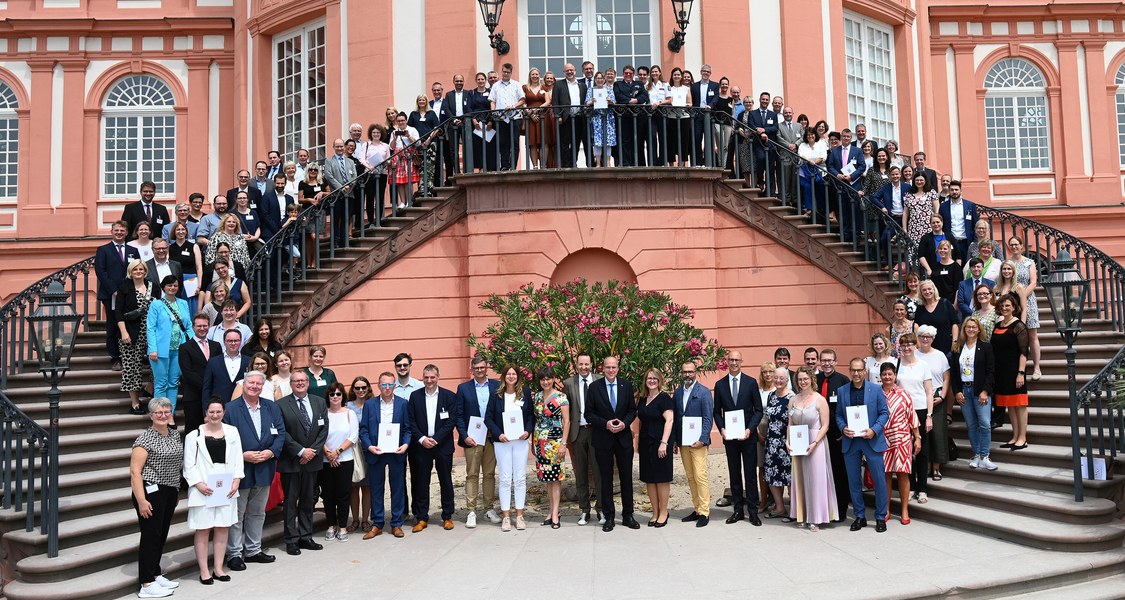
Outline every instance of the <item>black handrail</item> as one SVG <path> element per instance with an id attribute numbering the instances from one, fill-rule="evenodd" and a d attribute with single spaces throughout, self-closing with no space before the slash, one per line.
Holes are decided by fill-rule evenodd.
<path id="1" fill-rule="evenodd" d="M 58 553 L 58 534 L 59 516 L 57 508 L 49 500 L 57 497 L 59 491 L 51 486 L 50 465 L 58 460 L 57 454 L 53 455 L 49 452 L 49 433 L 11 401 L 4 393 L 0 390 L 0 412 L 3 418 L 0 448 L 2 455 L 3 481 L 4 487 L 2 506 L 5 510 L 26 511 L 24 530 L 29 532 L 34 531 L 38 517 L 40 532 L 48 536 L 48 556 L 54 558 Z M 39 494 L 36 498 L 37 479 Z M 37 453 L 41 458 L 36 462 Z"/>

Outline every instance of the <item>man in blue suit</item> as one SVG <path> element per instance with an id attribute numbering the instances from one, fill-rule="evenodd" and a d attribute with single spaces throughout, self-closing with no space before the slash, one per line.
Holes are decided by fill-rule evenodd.
<path id="1" fill-rule="evenodd" d="M 867 370 L 862 358 L 853 358 L 850 363 L 850 383 L 837 389 L 836 422 L 843 433 L 842 444 L 855 518 L 849 530 L 857 531 L 867 525 L 863 490 L 863 478 L 860 461 L 862 455 L 865 459 L 875 485 L 875 508 L 876 532 L 885 532 L 888 506 L 883 454 L 888 449 L 884 429 L 889 417 L 886 397 L 881 387 L 867 380 Z M 869 428 L 857 432 L 848 428 L 847 409 L 852 406 L 866 406 Z"/>
<path id="2" fill-rule="evenodd" d="M 469 422 L 471 417 L 479 417 L 483 428 L 483 420 L 486 415 L 489 398 L 497 393 L 500 381 L 487 378 L 488 364 L 483 358 L 476 356 L 471 361 L 472 379 L 460 384 L 457 389 L 457 420 L 458 442 L 465 454 L 467 506 L 469 513 L 466 518 L 466 528 L 475 528 L 477 520 L 478 498 L 483 477 L 484 507 L 487 518 L 493 523 L 498 523 L 502 520 L 495 510 L 497 502 L 496 461 L 492 438 L 487 437 L 484 445 L 477 444 L 469 435 Z"/>
<path id="3" fill-rule="evenodd" d="M 206 403 L 212 396 L 217 396 L 225 403 L 229 402 L 233 395 L 237 382 L 243 379 L 243 375 L 247 372 L 250 364 L 250 357 L 241 354 L 242 340 L 242 333 L 236 329 L 225 331 L 223 338 L 224 351 L 222 355 L 212 357 L 208 360 L 203 377 L 202 400 Z"/>
<path id="4" fill-rule="evenodd" d="M 627 380 L 618 378 L 619 366 L 618 357 L 608 356 L 603 359 L 603 377 L 590 384 L 585 411 L 585 419 L 591 426 L 592 440 L 600 478 L 598 496 L 606 522 L 602 525 L 603 532 L 611 532 L 615 527 L 615 507 L 613 499 L 613 473 L 616 464 L 619 477 L 622 511 L 622 525 L 631 529 L 640 529 L 634 517 L 632 470 L 634 452 L 631 425 L 638 415 L 632 383 Z"/>
<path id="5" fill-rule="evenodd" d="M 726 520 L 727 524 L 737 523 L 747 517 L 754 526 L 762 526 L 757 514 L 760 500 L 757 483 L 757 429 L 763 415 L 758 385 L 756 380 L 742 371 L 742 354 L 733 350 L 727 356 L 728 374 L 717 382 L 714 391 L 714 421 L 720 432 L 725 449 L 734 509 L 733 514 Z M 728 412 L 742 411 L 746 433 L 741 438 L 728 439 L 726 429 Z"/>
<path id="6" fill-rule="evenodd" d="M 710 80 L 712 69 L 709 64 L 703 64 L 700 68 L 700 80 L 692 84 L 690 90 L 693 107 L 711 110 L 719 98 L 719 86 L 717 82 Z M 695 141 L 691 151 L 693 155 L 691 163 L 696 166 L 706 165 L 705 153 L 705 146 L 706 140 L 704 132 L 705 121 L 703 113 L 697 113 L 693 118 L 693 124 Z M 713 157 L 711 164 L 717 166 L 721 164 L 717 158 Z M 706 148 L 706 152 L 710 152 L 710 148 Z"/>
<path id="7" fill-rule="evenodd" d="M 680 520 L 684 522 L 695 522 L 697 528 L 706 526 L 709 522 L 710 495 L 707 456 L 713 422 L 714 404 L 711 392 L 696 380 L 697 368 L 695 362 L 684 362 L 681 368 L 683 384 L 676 389 L 673 396 L 674 412 L 674 431 L 691 493 L 694 511 Z M 699 431 L 693 432 L 684 422 L 684 417 L 700 417 L 702 422 Z M 683 443 L 690 440 L 689 445 Z"/>
<path id="8" fill-rule="evenodd" d="M 385 491 L 389 472 L 391 495 L 391 533 L 397 538 L 404 537 L 402 527 L 406 505 L 406 455 L 411 437 L 411 424 L 407 400 L 394 395 L 395 377 L 391 372 L 383 372 L 379 377 L 379 400 L 365 403 L 359 425 L 360 443 L 366 462 L 372 500 L 371 505 L 371 519 L 374 526 L 363 536 L 365 541 L 381 534 L 385 525 Z M 395 423 L 399 425 L 398 445 L 394 451 L 386 452 L 379 448 L 380 424 Z"/>
<path id="9" fill-rule="evenodd" d="M 949 186 L 949 199 L 941 203 L 939 207 L 939 213 L 943 220 L 944 233 L 954 246 L 955 256 L 963 259 L 968 256 L 969 245 L 975 240 L 975 226 L 979 218 L 976 204 L 962 198 L 961 182 L 957 180 L 952 180 Z"/>
<path id="10" fill-rule="evenodd" d="M 286 436 L 286 432 L 280 409 L 274 401 L 260 397 L 266 374 L 259 371 L 252 371 L 245 376 L 242 395 L 227 405 L 223 422 L 237 428 L 241 440 L 244 459 L 244 476 L 239 485 L 238 510 L 238 521 L 230 527 L 227 545 L 227 566 L 232 570 L 239 571 L 246 570 L 245 562 L 272 563 L 276 558 L 262 551 L 261 540 L 265 517 L 265 509 L 276 470 L 277 459 L 281 454 Z"/>
<path id="11" fill-rule="evenodd" d="M 285 194 L 286 177 L 283 173 L 273 177 L 273 188 L 264 193 L 258 210 L 260 221 L 260 239 L 263 243 L 267 242 L 277 234 L 281 227 L 288 206 L 296 201 L 292 196 Z"/>
<path id="12" fill-rule="evenodd" d="M 983 271 L 984 267 L 983 262 L 979 257 L 975 257 L 969 260 L 969 271 L 971 276 L 964 279 L 959 283 L 956 298 L 956 304 L 962 319 L 966 318 L 972 314 L 972 301 L 977 287 L 982 284 L 992 287 L 996 286 L 994 281 L 983 277 Z"/>
<path id="13" fill-rule="evenodd" d="M 852 133 L 850 129 L 842 129 L 841 134 L 841 144 L 829 152 L 827 167 L 830 175 L 859 193 L 863 186 L 866 164 L 861 150 L 851 146 Z M 840 203 L 838 216 L 842 233 L 846 239 L 850 239 L 854 231 L 853 227 L 854 217 L 862 214 L 854 204 L 851 195 L 838 190 L 837 195 Z M 829 209 L 838 207 L 833 206 Z"/>
<path id="14" fill-rule="evenodd" d="M 885 214 L 891 216 L 895 222 L 901 223 L 905 205 L 904 200 L 911 188 L 910 182 L 903 181 L 900 167 L 892 166 L 889 170 L 890 181 L 882 186 L 869 200 Z M 880 221 L 880 241 L 884 250 L 884 256 L 891 256 L 889 246 L 893 229 L 885 228 Z"/>
<path id="15" fill-rule="evenodd" d="M 97 282 L 97 298 L 102 305 L 106 320 L 106 351 L 112 362 L 112 370 L 121 371 L 121 358 L 119 348 L 119 329 L 115 314 L 114 303 L 117 292 L 127 277 L 126 270 L 128 264 L 131 260 L 140 258 L 138 248 L 125 244 L 128 233 L 128 223 L 120 219 L 111 225 L 112 240 L 96 250 L 94 266 Z"/>
<path id="16" fill-rule="evenodd" d="M 429 364 L 422 370 L 424 388 L 415 391 L 409 396 L 410 422 L 415 424 L 416 431 L 410 443 L 408 458 L 410 465 L 412 494 L 417 504 L 416 514 L 418 521 L 411 531 L 416 533 L 425 529 L 429 519 L 431 473 L 436 469 L 439 484 L 441 504 L 441 517 L 443 529 L 450 530 L 455 527 L 452 520 L 455 506 L 452 470 L 454 447 L 453 434 L 457 420 L 458 409 L 456 396 L 452 391 L 438 386 L 439 371 L 437 365 Z"/>
<path id="17" fill-rule="evenodd" d="M 766 177 L 767 166 L 772 170 L 773 164 L 767 165 L 767 161 L 771 161 L 777 159 L 767 141 L 777 141 L 780 116 L 770 109 L 771 94 L 767 92 L 762 92 L 759 97 L 759 105 L 757 109 L 747 111 L 747 121 L 749 126 L 757 134 L 752 144 L 754 160 L 753 171 L 753 177 L 759 188 L 768 194 L 773 194 L 778 182 L 768 181 L 768 189 Z"/>

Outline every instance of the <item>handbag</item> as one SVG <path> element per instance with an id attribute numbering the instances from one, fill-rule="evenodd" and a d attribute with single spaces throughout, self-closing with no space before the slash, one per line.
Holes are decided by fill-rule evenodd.
<path id="1" fill-rule="evenodd" d="M 367 477 L 365 461 L 365 456 L 353 451 L 353 464 L 352 483 L 360 483 Z M 352 410 L 348 409 L 349 416 L 348 417 L 350 423 Z M 357 446 L 353 446 L 353 448 L 358 448 Z"/>

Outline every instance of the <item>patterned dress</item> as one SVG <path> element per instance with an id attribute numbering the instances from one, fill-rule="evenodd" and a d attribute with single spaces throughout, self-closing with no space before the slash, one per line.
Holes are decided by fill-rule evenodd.
<path id="1" fill-rule="evenodd" d="M 593 144 L 596 146 L 616 146 L 616 119 L 612 108 L 594 110 L 590 120 L 593 126 Z M 589 101 L 593 100 L 593 93 L 594 87 L 590 87 L 587 92 L 586 100 Z M 607 89 L 608 93 L 612 95 L 612 90 Z"/>
<path id="2" fill-rule="evenodd" d="M 933 204 L 938 195 L 933 190 L 922 195 L 915 195 L 909 192 L 903 199 L 904 207 L 909 208 L 909 219 L 907 225 L 907 233 L 915 244 L 919 243 L 922 237 L 931 230 L 930 217 L 934 215 Z"/>
<path id="3" fill-rule="evenodd" d="M 768 485 L 776 487 L 789 485 L 791 477 L 791 459 L 785 445 L 787 429 L 787 418 L 789 402 L 794 396 L 791 390 L 783 396 L 778 396 L 777 391 L 771 392 L 767 400 L 764 417 L 768 423 L 768 427 L 766 439 L 766 453 L 764 459 L 764 477 Z"/>
<path id="4" fill-rule="evenodd" d="M 1027 300 L 1026 314 L 1024 314 L 1022 319 L 1029 329 L 1039 329 L 1040 325 L 1038 303 L 1034 290 L 1031 288 Z M 1025 288 L 1029 288 L 1030 284 L 1031 269 L 1035 268 L 1035 262 L 1025 256 L 1016 262 L 1016 281 Z"/>
<path id="5" fill-rule="evenodd" d="M 534 394 L 534 404 L 535 426 L 532 437 L 538 479 L 542 482 L 555 482 L 564 480 L 563 457 L 558 454 L 563 444 L 563 413 L 568 410 L 568 398 L 560 392 L 554 392 L 547 398 L 543 398 L 543 391 Z"/>
<path id="6" fill-rule="evenodd" d="M 149 364 L 147 356 L 147 328 L 144 322 L 145 317 L 141 316 L 142 323 L 139 329 L 139 335 L 129 344 L 121 343 L 122 382 L 119 390 L 125 392 L 140 391 L 144 389 L 145 378 L 144 373 Z M 149 306 L 153 299 L 147 291 L 136 291 L 139 315 L 147 315 Z"/>
<path id="7" fill-rule="evenodd" d="M 912 429 L 920 426 L 917 413 L 913 408 L 913 402 L 909 395 L 901 388 L 896 385 L 886 394 L 889 413 L 889 418 L 884 429 L 888 444 L 888 449 L 884 452 L 885 473 L 910 473 L 913 459 L 913 436 Z"/>
<path id="8" fill-rule="evenodd" d="M 898 359 L 898 341 L 902 334 L 913 333 L 915 325 L 912 319 L 907 321 L 906 325 L 901 329 L 897 329 L 892 322 L 889 327 L 890 335 L 890 348 L 892 357 Z M 908 312 L 913 313 L 913 310 L 910 309 L 911 304 L 908 304 Z M 918 303 L 914 303 L 913 306 L 915 310 Z"/>
<path id="9" fill-rule="evenodd" d="M 992 309 L 985 313 L 980 310 L 975 310 L 971 315 L 980 321 L 981 327 L 980 337 L 982 341 L 990 341 L 994 329 L 1000 318 L 1000 314 L 994 309 Z"/>

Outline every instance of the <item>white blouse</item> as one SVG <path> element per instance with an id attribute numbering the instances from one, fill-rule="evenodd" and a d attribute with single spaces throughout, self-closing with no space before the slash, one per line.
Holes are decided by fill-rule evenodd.
<path id="1" fill-rule="evenodd" d="M 359 438 L 358 419 L 352 410 L 347 409 L 337 412 L 328 412 L 329 428 L 325 445 L 330 448 L 337 449 L 347 440 L 352 441 L 352 446 L 342 452 L 339 457 L 340 462 L 352 461 L 354 457 L 353 449 Z M 324 462 L 329 462 L 325 457 Z"/>

